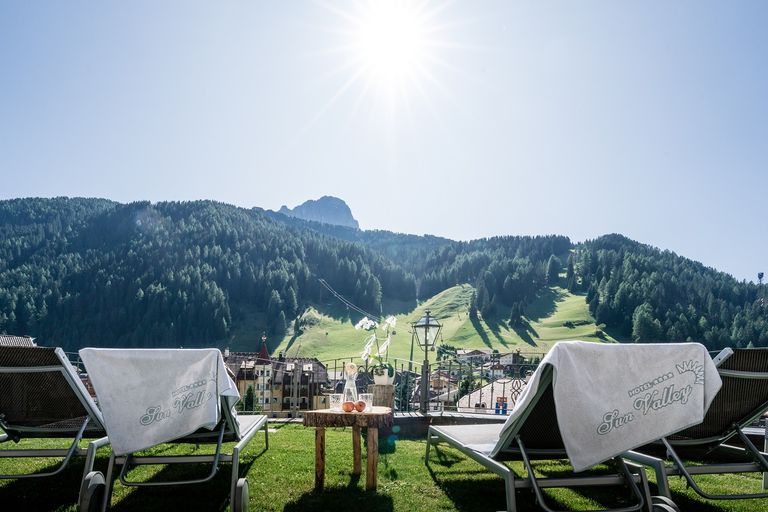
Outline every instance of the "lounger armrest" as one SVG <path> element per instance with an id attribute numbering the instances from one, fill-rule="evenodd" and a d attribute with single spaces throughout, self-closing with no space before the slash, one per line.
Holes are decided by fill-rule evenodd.
<path id="1" fill-rule="evenodd" d="M 726 360 L 734 354 L 734 349 L 727 347 L 722 350 L 713 358 L 713 362 L 716 367 L 718 367 L 723 364 Z"/>
<path id="2" fill-rule="evenodd" d="M 78 445 L 89 422 L 90 418 L 86 418 L 69 447 L 63 454 L 63 460 L 54 470 L 45 472 L 35 473 L 12 474 L 8 475 L 0 475 L 0 479 L 6 479 L 37 478 L 51 476 L 59 473 L 65 469 L 69 463 L 72 457 L 78 450 Z M 8 451 L 7 454 L 15 454 L 17 457 L 22 452 L 26 452 L 35 456 L 50 456 L 50 452 L 59 452 L 59 450 L 21 450 L 18 454 L 16 450 Z"/>

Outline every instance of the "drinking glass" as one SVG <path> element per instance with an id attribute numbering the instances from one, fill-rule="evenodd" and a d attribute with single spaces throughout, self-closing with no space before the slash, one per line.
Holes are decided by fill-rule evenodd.
<path id="1" fill-rule="evenodd" d="M 373 394 L 371 393 L 361 393 L 360 396 L 360 400 L 364 402 L 366 405 L 365 411 L 367 412 L 372 410 L 373 404 Z"/>
<path id="2" fill-rule="evenodd" d="M 340 393 L 335 393 L 330 395 L 329 408 L 334 411 L 341 411 L 341 407 L 343 395 Z"/>

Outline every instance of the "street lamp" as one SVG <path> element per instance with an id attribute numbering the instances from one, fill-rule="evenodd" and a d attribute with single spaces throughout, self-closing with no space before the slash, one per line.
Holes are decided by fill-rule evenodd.
<path id="1" fill-rule="evenodd" d="M 266 370 L 268 361 L 264 359 L 261 362 L 262 383 L 261 390 L 261 400 L 262 410 L 266 413 Z M 261 337 L 262 347 L 266 347 L 266 342 L 267 338 L 264 332 Z M 269 361 L 269 366 L 271 369 L 271 361 Z M 261 351 L 260 349 L 259 355 L 261 355 Z M 271 392 L 270 394 L 270 402 L 271 400 Z"/>
<path id="2" fill-rule="evenodd" d="M 415 338 L 424 350 L 424 360 L 422 368 L 421 398 L 420 409 L 424 414 L 427 410 L 429 386 L 429 378 L 430 372 L 429 368 L 428 351 L 434 347 L 442 326 L 435 318 L 430 316 L 430 310 L 426 310 L 425 315 L 416 322 L 412 324 L 412 341 L 411 354 L 413 349 L 413 342 Z"/>

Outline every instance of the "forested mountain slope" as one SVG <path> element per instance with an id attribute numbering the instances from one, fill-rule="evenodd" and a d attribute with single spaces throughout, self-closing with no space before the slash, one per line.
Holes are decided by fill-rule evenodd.
<path id="1" fill-rule="evenodd" d="M 321 292 L 316 276 L 322 276 L 359 305 L 374 311 L 381 310 L 382 295 L 406 299 L 415 299 L 415 278 L 361 245 L 330 238 L 308 230 L 297 231 L 253 211 L 213 202 L 120 204 L 84 199 L 0 201 L 0 331 L 30 334 L 46 342 L 73 348 L 81 346 L 191 346 L 225 340 L 238 310 L 263 312 L 265 330 L 282 334 L 300 306 L 317 298 Z"/>
<path id="2" fill-rule="evenodd" d="M 461 242 L 436 237 L 358 230 L 309 222 L 258 209 L 245 209 L 210 201 L 121 204 L 101 199 L 57 198 L 0 201 L 0 332 L 35 335 L 42 343 L 73 349 L 83 346 L 226 346 L 235 331 L 257 338 L 266 330 L 276 345 L 287 332 L 300 334 L 294 321 L 310 304 L 323 314 L 340 315 L 322 310 L 333 299 L 318 281 L 322 278 L 349 301 L 374 314 L 384 313 L 386 303 L 410 304 L 409 308 L 455 285 L 467 283 L 474 286 L 469 313 L 487 323 L 525 330 L 530 307 L 547 290 L 561 285 L 586 296 L 590 311 L 611 337 L 624 340 L 657 341 L 697 340 L 713 348 L 729 345 L 768 346 L 768 327 L 758 285 L 742 282 L 693 261 L 612 234 L 574 246 L 566 236 L 500 237 Z M 462 332 L 463 343 L 471 345 L 471 333 Z"/>
<path id="3" fill-rule="evenodd" d="M 672 253 L 635 242 L 620 235 L 607 235 L 577 246 L 569 271 L 575 274 L 570 286 L 586 290 L 590 311 L 599 323 L 603 323 L 621 336 L 639 341 L 680 341 L 691 340 L 703 342 L 712 350 L 728 346 L 768 346 L 768 323 L 766 319 L 765 290 L 752 283 L 738 282 L 733 277 Z"/>

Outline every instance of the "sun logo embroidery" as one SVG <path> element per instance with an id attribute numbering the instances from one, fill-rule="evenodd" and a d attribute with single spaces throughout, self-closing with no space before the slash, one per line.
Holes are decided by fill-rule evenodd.
<path id="1" fill-rule="evenodd" d="M 690 361 L 685 361 L 676 365 L 676 369 L 679 375 L 690 372 L 694 374 L 695 379 L 693 384 L 704 384 L 704 367 L 699 361 L 689 360 Z"/>

